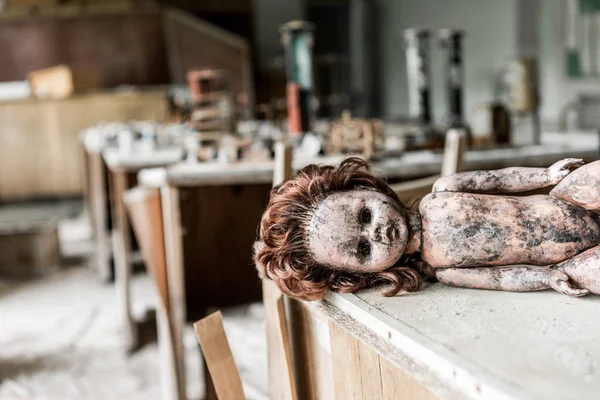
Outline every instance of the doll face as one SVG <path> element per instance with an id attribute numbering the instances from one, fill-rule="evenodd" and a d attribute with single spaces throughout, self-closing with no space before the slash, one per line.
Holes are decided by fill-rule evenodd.
<path id="1" fill-rule="evenodd" d="M 333 267 L 353 272 L 375 272 L 382 271 L 392 266 L 402 255 L 407 245 L 408 239 L 407 225 L 400 206 L 392 199 L 382 193 L 366 190 L 354 190 L 346 192 L 335 193 L 325 198 L 317 207 L 310 222 L 308 235 L 309 247 L 316 262 Z"/>

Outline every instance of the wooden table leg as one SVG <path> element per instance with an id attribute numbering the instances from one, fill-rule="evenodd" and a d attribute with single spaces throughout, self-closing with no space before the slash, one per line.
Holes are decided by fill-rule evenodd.
<path id="1" fill-rule="evenodd" d="M 139 340 L 137 326 L 132 316 L 131 295 L 131 275 L 132 271 L 131 258 L 131 229 L 127 217 L 123 197 L 124 192 L 127 190 L 127 173 L 124 171 L 112 171 L 110 174 L 111 179 L 110 183 L 112 200 L 113 238 L 113 251 L 115 262 L 115 285 L 117 293 L 117 305 L 121 313 L 124 326 L 125 340 L 128 351 L 134 351 L 139 345 Z"/>
<path id="2" fill-rule="evenodd" d="M 161 384 L 161 400 L 186 400 L 185 387 L 181 387 L 179 380 L 179 372 L 177 366 L 176 343 L 170 321 L 168 312 L 161 302 L 157 308 L 157 323 L 158 337 L 159 359 L 159 364 Z"/>
<path id="3" fill-rule="evenodd" d="M 175 368 L 179 392 L 185 396 L 186 381 L 185 376 L 185 359 L 183 347 L 183 332 L 186 320 L 186 301 L 183 268 L 183 251 L 181 225 L 179 205 L 179 193 L 176 187 L 165 186 L 160 189 L 162 210 L 167 278 L 169 301 L 169 321 L 171 325 L 172 339 L 175 361 Z"/>
<path id="4" fill-rule="evenodd" d="M 95 242 L 95 254 L 94 265 L 99 278 L 104 282 L 108 282 L 113 278 L 113 274 L 111 270 L 108 230 L 106 225 L 107 217 L 107 191 L 105 177 L 105 171 L 101 153 L 89 153 L 88 158 L 90 179 L 88 191 L 89 192 L 91 208 L 90 210 Z"/>

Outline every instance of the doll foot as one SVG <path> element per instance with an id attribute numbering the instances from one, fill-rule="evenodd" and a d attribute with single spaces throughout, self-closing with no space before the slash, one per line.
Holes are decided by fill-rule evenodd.
<path id="1" fill-rule="evenodd" d="M 577 255 L 572 258 L 561 263 L 554 267 L 555 271 L 568 275 L 569 279 L 569 282 L 573 282 L 578 288 L 583 288 L 591 293 L 600 294 L 600 246 L 595 247 Z M 561 285 L 557 281 L 557 285 Z"/>
<path id="2" fill-rule="evenodd" d="M 560 293 L 568 295 L 574 297 L 581 297 L 589 294 L 589 291 L 585 289 L 580 289 L 572 286 L 569 280 L 569 276 L 562 272 L 555 270 L 552 277 L 549 282 L 550 287 L 556 291 Z"/>

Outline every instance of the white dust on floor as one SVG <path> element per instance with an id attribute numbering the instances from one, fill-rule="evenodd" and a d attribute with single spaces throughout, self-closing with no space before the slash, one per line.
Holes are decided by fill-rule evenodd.
<path id="1" fill-rule="evenodd" d="M 0 399 L 12 400 L 73 399 L 157 399 L 161 396 L 157 347 L 154 342 L 131 355 L 126 355 L 116 306 L 114 285 L 101 284 L 87 268 L 81 266 L 66 269 L 40 280 L 22 283 L 0 282 Z M 266 399 L 266 346 L 261 305 L 255 304 L 224 311 L 225 328 L 245 385 L 248 385 L 248 399 Z M 204 394 L 198 346 L 191 327 L 185 333 L 187 392 L 190 399 L 199 399 Z M 144 275 L 137 275 L 134 284 L 134 302 L 137 309 L 144 309 L 153 301 L 154 293 L 150 280 Z"/>
<path id="2" fill-rule="evenodd" d="M 41 280 L 18 284 L 4 284 L 0 299 L 0 375 L 0 399 L 147 399 L 158 398 L 159 389 L 158 384 L 157 351 L 155 345 L 149 346 L 130 356 L 125 355 L 116 308 L 114 286 L 100 284 L 88 270 L 80 267 L 67 269 Z"/>
<path id="3" fill-rule="evenodd" d="M 61 253 L 71 261 L 65 263 L 74 266 L 60 270 L 44 278 L 25 282 L 7 282 L 0 279 L 0 400 L 54 400 L 107 399 L 142 400 L 160 398 L 159 356 L 156 343 L 152 343 L 130 355 L 126 355 L 118 310 L 114 284 L 103 284 L 92 274 L 92 268 L 83 261 L 74 261 L 88 258 L 93 249 L 90 228 L 81 201 L 0 206 L 0 220 L 5 221 L 54 217 L 58 218 Z M 223 310 L 225 329 L 249 400 L 267 399 L 267 357 L 263 309 L 260 303 Z M 189 399 L 200 399 L 204 391 L 200 352 L 192 327 L 188 325 L 183 338 L 186 360 L 186 390 Z M 156 291 L 149 277 L 144 273 L 135 273 L 132 285 L 133 314 L 140 315 L 157 303 Z"/>

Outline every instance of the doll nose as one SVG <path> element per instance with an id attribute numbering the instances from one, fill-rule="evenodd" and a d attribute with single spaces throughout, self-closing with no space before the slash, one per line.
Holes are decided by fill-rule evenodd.
<path id="1" fill-rule="evenodd" d="M 377 242 L 381 241 L 382 237 L 381 232 L 381 228 L 380 226 L 376 226 L 372 228 L 369 233 L 370 239 L 376 242 Z"/>

